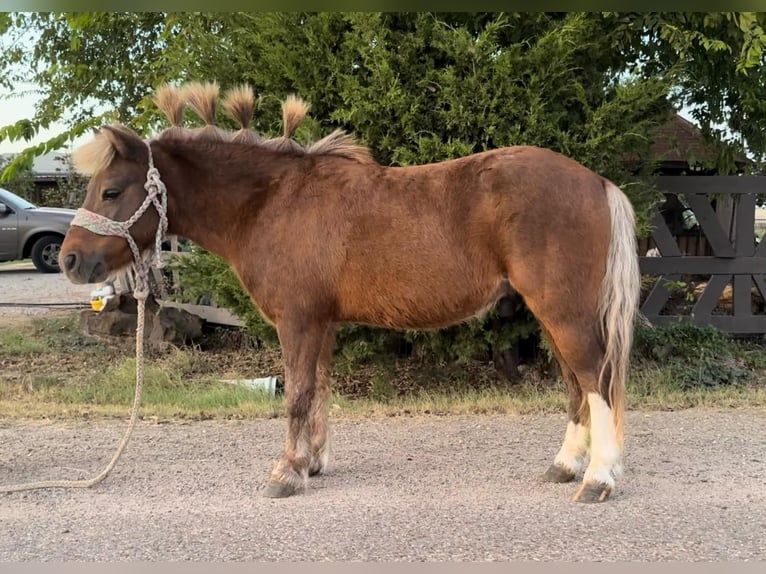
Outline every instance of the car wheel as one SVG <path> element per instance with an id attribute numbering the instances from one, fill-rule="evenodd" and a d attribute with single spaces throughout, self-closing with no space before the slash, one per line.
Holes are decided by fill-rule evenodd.
<path id="1" fill-rule="evenodd" d="M 31 251 L 31 257 L 35 266 L 40 272 L 47 273 L 56 273 L 60 272 L 60 268 L 58 259 L 62 242 L 62 238 L 58 236 L 49 235 L 39 238 L 33 245 Z"/>

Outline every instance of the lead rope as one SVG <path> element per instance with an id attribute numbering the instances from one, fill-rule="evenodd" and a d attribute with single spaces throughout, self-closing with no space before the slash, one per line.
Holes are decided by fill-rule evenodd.
<path id="1" fill-rule="evenodd" d="M 77 480 L 53 480 L 0 486 L 0 493 L 7 493 L 46 488 L 89 488 L 104 480 L 117 463 L 128 443 L 136 424 L 140 410 L 144 376 L 144 335 L 145 303 L 149 294 L 148 275 L 152 265 L 162 268 L 161 245 L 167 230 L 167 191 L 158 171 L 154 166 L 150 143 L 146 142 L 149 153 L 149 167 L 145 186 L 147 197 L 135 213 L 126 221 L 115 221 L 95 213 L 82 209 L 78 210 L 71 224 L 80 226 L 100 235 L 119 236 L 125 238 L 133 252 L 136 281 L 134 296 L 137 301 L 136 355 L 136 390 L 128 427 L 111 460 L 99 474 L 89 479 Z M 143 214 L 152 203 L 159 214 L 159 223 L 155 238 L 155 250 L 148 260 L 144 261 L 129 229 Z"/>

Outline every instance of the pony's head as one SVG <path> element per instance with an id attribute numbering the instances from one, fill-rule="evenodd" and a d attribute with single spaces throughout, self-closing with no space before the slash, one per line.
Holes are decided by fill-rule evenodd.
<path id="1" fill-rule="evenodd" d="M 143 253 L 154 244 L 155 234 L 160 221 L 157 210 L 149 204 L 140 211 L 147 201 L 148 191 L 145 187 L 150 165 L 150 150 L 146 142 L 127 127 L 118 124 L 99 128 L 92 140 L 74 151 L 72 158 L 76 170 L 91 176 L 84 202 L 68 231 L 60 250 L 60 265 L 69 280 L 75 283 L 91 283 L 100 282 L 131 264 L 134 260 L 131 245 L 131 238 L 139 252 Z"/>

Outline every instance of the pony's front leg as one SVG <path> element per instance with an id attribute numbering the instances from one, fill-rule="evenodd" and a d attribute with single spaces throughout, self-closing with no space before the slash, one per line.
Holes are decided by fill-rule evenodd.
<path id="1" fill-rule="evenodd" d="M 312 455 L 309 472 L 309 476 L 313 476 L 322 472 L 327 466 L 329 458 L 329 401 L 332 383 L 331 367 L 335 338 L 335 330 L 332 326 L 325 335 L 323 344 L 318 359 L 316 373 L 316 389 L 312 406 L 311 421 L 311 441 Z"/>
<path id="2" fill-rule="evenodd" d="M 263 496 L 271 498 L 280 498 L 290 496 L 306 485 L 312 458 L 312 407 L 316 392 L 317 362 L 329 324 L 307 324 L 303 321 L 293 320 L 283 320 L 278 323 L 277 328 L 285 366 L 285 403 L 288 422 L 287 433 L 283 455 L 272 472 Z"/>

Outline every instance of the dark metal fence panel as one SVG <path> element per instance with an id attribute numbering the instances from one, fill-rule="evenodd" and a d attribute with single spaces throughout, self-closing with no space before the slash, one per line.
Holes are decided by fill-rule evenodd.
<path id="1" fill-rule="evenodd" d="M 680 196 L 693 213 L 699 226 L 699 236 L 690 238 L 673 236 L 662 214 L 656 212 L 652 219 L 654 230 L 650 241 L 640 241 L 640 266 L 643 274 L 659 277 L 642 304 L 642 313 L 652 324 L 661 324 L 686 318 L 701 326 L 712 325 L 732 334 L 766 334 L 766 315 L 754 308 L 754 296 L 766 301 L 766 241 L 757 244 L 755 232 L 755 212 L 758 195 L 766 194 L 766 176 L 668 176 L 659 178 L 659 188 L 667 194 Z M 709 278 L 703 292 L 698 295 L 689 315 L 662 314 L 663 309 L 671 296 L 673 283 L 685 277 Z M 726 229 L 711 202 L 729 197 L 733 202 L 734 216 Z M 732 305 L 730 314 L 713 313 L 729 284 Z M 646 256 L 650 246 L 659 251 L 659 256 Z"/>

